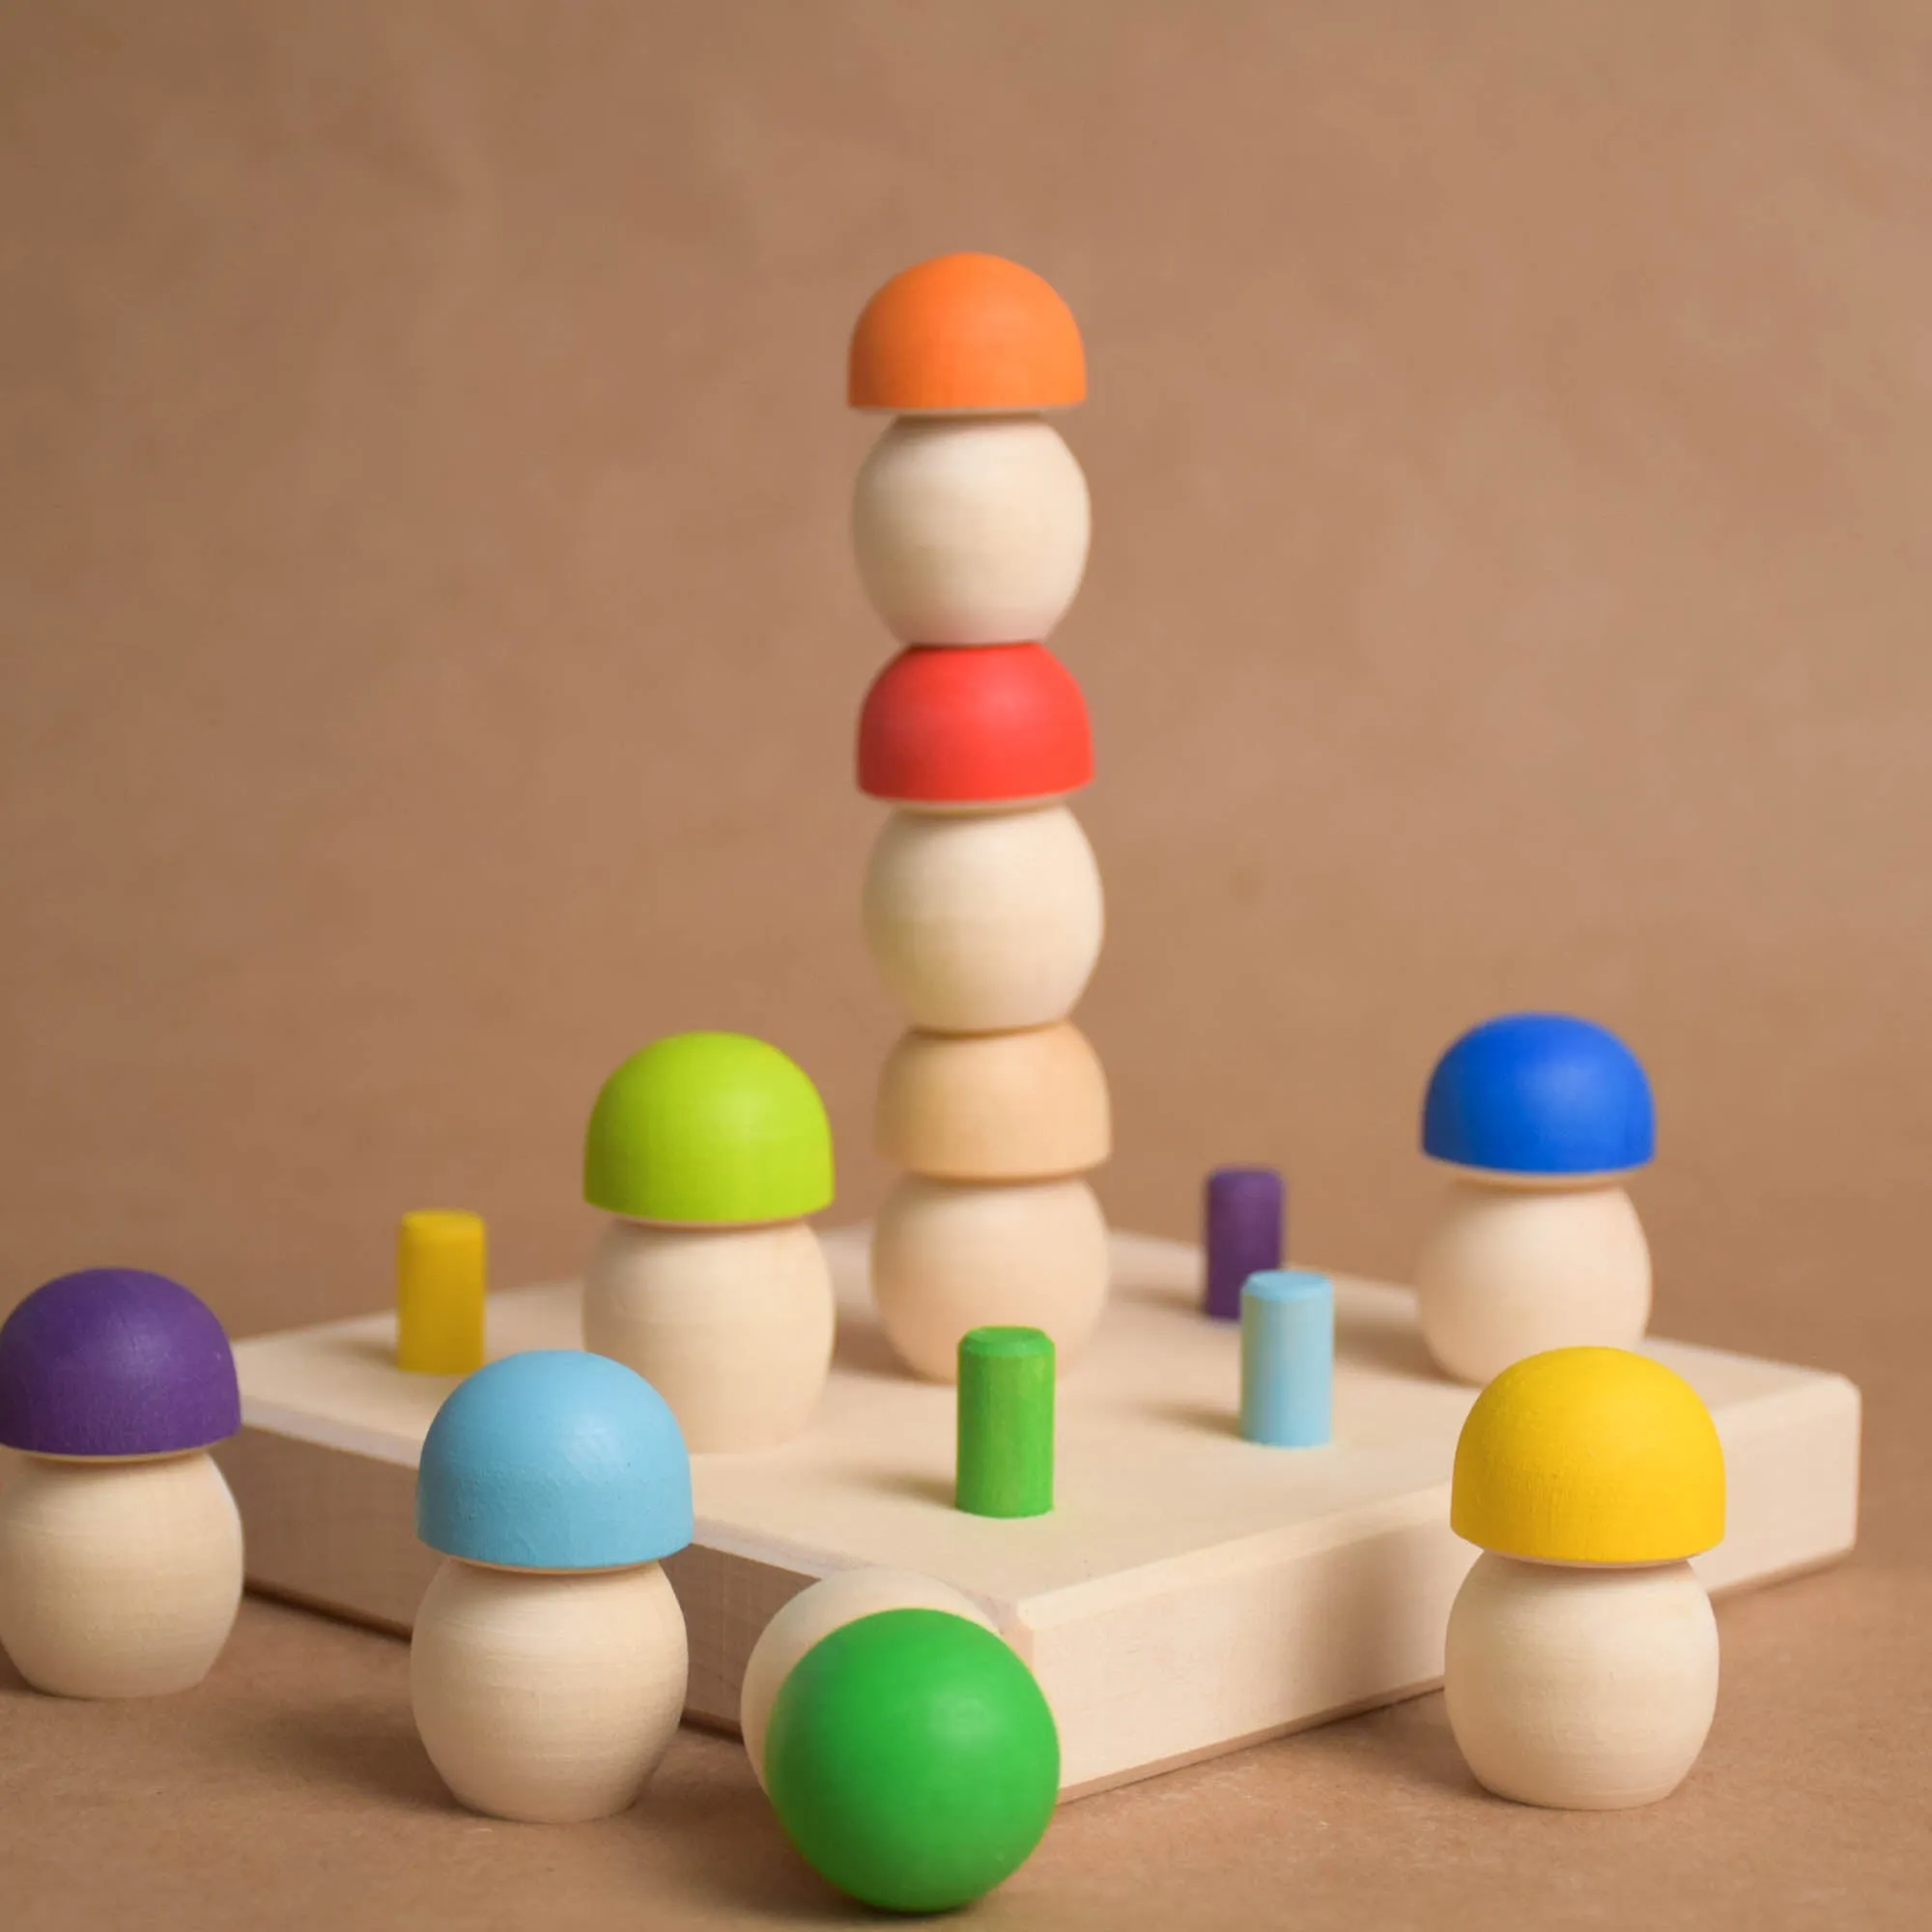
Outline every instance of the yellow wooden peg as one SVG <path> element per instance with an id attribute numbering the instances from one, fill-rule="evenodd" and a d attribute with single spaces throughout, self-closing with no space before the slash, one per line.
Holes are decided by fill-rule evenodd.
<path id="1" fill-rule="evenodd" d="M 486 1289 L 486 1234 L 481 1216 L 461 1210 L 416 1210 L 403 1216 L 398 1237 L 397 1368 L 412 1373 L 466 1377 L 483 1366 Z"/>

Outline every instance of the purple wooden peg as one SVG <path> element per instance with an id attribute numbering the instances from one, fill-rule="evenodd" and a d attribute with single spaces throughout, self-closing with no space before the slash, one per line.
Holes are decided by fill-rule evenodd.
<path id="1" fill-rule="evenodd" d="M 1232 1321 L 1240 1320 L 1242 1286 L 1251 1273 L 1279 1269 L 1284 1261 L 1285 1184 L 1277 1170 L 1230 1166 L 1212 1171 L 1207 1180 L 1205 1207 L 1206 1289 L 1203 1310 L 1211 1319 Z"/>

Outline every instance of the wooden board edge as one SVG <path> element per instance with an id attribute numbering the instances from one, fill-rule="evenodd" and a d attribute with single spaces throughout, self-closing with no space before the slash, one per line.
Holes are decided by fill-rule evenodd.
<path id="1" fill-rule="evenodd" d="M 1371 1697 L 1350 1701 L 1298 1719 L 1270 1725 L 1221 1743 L 1186 1750 L 1133 1768 L 1091 1778 L 1062 1789 L 1059 1802 L 1065 1804 L 1125 1787 L 1171 1772 L 1212 1761 L 1226 1755 L 1423 1696 L 1440 1689 L 1439 1677 Z"/>

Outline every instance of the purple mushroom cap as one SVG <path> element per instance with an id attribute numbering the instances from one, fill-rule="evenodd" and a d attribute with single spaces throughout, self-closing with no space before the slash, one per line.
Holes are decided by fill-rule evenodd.
<path id="1" fill-rule="evenodd" d="M 0 1326 L 0 1445 L 30 1453 L 72 1458 L 130 1458 L 194 1451 L 232 1435 L 241 1428 L 240 1393 L 232 1350 L 218 1320 L 193 1293 L 164 1276 L 136 1269 L 94 1268 L 58 1277 L 31 1293 Z"/>

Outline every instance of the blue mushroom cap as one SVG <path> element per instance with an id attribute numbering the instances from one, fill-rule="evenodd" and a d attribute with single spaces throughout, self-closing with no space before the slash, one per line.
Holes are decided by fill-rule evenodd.
<path id="1" fill-rule="evenodd" d="M 1492 1173 L 1529 1176 L 1563 1176 L 1619 1172 L 1645 1165 L 1655 1154 L 1655 1118 L 1649 1080 L 1634 1054 L 1609 1030 L 1583 1019 L 1557 1014 L 1519 1013 L 1485 1021 L 1460 1037 L 1437 1063 L 1428 1087 L 1422 1123 L 1423 1151 L 1435 1159 Z"/>
<path id="2" fill-rule="evenodd" d="M 505 1568 L 569 1571 L 611 1568 L 657 1561 L 688 1546 L 695 1531 L 690 1458 L 672 1410 L 644 1378 L 614 1359 L 576 1350 L 520 1352 L 489 1364 L 461 1382 L 439 1408 L 422 1445 L 416 1493 L 416 1529 L 421 1541 L 447 1555 Z"/>

